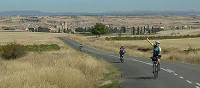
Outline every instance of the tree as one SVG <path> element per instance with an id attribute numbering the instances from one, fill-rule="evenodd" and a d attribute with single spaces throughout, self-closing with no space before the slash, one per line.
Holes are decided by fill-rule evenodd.
<path id="1" fill-rule="evenodd" d="M 121 32 L 124 33 L 126 33 L 126 27 L 124 26 L 121 27 Z"/>
<path id="2" fill-rule="evenodd" d="M 92 29 L 91 32 L 92 34 L 97 35 L 100 37 L 100 35 L 108 33 L 108 29 L 104 24 L 100 23 L 96 23 Z"/>
<path id="3" fill-rule="evenodd" d="M 85 29 L 81 27 L 79 27 L 74 30 L 77 32 L 85 32 Z"/>
<path id="4" fill-rule="evenodd" d="M 135 27 L 132 27 L 132 35 L 135 35 L 136 34 L 135 31 L 136 30 Z"/>
<path id="5" fill-rule="evenodd" d="M 66 33 L 66 29 L 64 27 L 63 32 Z"/>

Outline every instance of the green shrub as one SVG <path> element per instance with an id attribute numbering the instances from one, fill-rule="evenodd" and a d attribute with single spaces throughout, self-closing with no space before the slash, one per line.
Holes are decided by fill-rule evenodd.
<path id="1" fill-rule="evenodd" d="M 100 38 L 100 35 L 108 33 L 108 28 L 106 27 L 107 26 L 101 23 L 97 23 L 93 26 L 95 27 L 91 29 L 91 33 L 95 35 L 98 35 Z"/>
<path id="2" fill-rule="evenodd" d="M 0 46 L 0 54 L 2 58 L 3 56 L 3 58 L 8 60 L 11 59 L 15 59 L 22 56 L 26 54 L 26 52 L 30 51 L 35 52 L 49 51 L 56 50 L 60 50 L 60 47 L 56 44 L 48 44 L 32 45 L 26 45 L 26 46 L 18 44 L 14 42 L 10 43 L 9 44 Z"/>
<path id="3" fill-rule="evenodd" d="M 56 44 L 41 44 L 39 45 L 29 45 L 25 46 L 25 49 L 28 51 L 38 52 L 47 51 L 55 50 L 59 50 L 61 48 Z"/>
<path id="4" fill-rule="evenodd" d="M 5 60 L 15 59 L 19 57 L 21 57 L 25 55 L 26 53 L 26 52 L 23 45 L 18 44 L 14 42 L 10 43 L 6 45 L 1 46 L 1 50 L 0 48 L 1 53 L 0 53 L 2 58 L 7 59 Z"/>

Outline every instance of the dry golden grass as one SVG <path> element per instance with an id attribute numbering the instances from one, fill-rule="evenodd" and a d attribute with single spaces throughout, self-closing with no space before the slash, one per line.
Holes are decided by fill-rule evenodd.
<path id="1" fill-rule="evenodd" d="M 194 22 L 199 22 L 199 16 L 193 17 L 195 16 L 102 16 L 104 17 L 100 16 L 55 16 L 53 17 L 47 16 L 43 17 L 37 17 L 41 19 L 41 22 L 37 23 L 38 24 L 43 25 L 49 22 L 46 21 L 58 21 L 56 22 L 64 21 L 71 25 L 67 26 L 70 27 L 72 27 L 77 25 L 80 26 L 90 26 L 95 24 L 96 23 L 112 24 L 115 26 L 130 26 L 147 25 L 160 25 L 161 22 L 163 24 L 161 25 L 173 26 L 184 25 L 189 24 L 187 25 L 198 26 L 197 23 Z M 23 19 L 27 17 L 1 17 L 0 20 L 0 26 L 17 26 L 22 29 L 26 28 L 28 25 L 28 23 L 24 23 L 20 22 L 20 19 Z M 78 25 L 77 22 L 77 21 L 79 21 Z"/>
<path id="2" fill-rule="evenodd" d="M 178 35 L 176 36 L 181 35 L 195 35 L 200 34 L 200 30 L 198 29 L 194 29 L 192 30 L 171 30 L 161 31 L 156 34 L 157 35 L 169 35 L 167 36 L 172 35 Z"/>
<path id="3" fill-rule="evenodd" d="M 119 47 L 122 45 L 124 45 L 126 48 L 128 54 L 133 56 L 144 57 L 150 57 L 152 52 L 151 50 L 145 52 L 143 51 L 139 51 L 138 48 L 141 48 L 146 49 L 144 48 L 150 49 L 152 48 L 146 40 L 135 40 L 117 41 L 107 41 L 103 38 L 88 37 L 79 35 L 70 35 L 70 37 L 75 39 L 87 45 L 88 45 L 101 49 L 111 51 L 117 53 L 118 53 Z M 181 62 L 192 63 L 200 63 L 200 53 L 198 53 L 198 52 L 194 54 L 194 53 L 187 54 L 183 52 L 184 50 L 189 48 L 190 46 L 193 48 L 200 48 L 200 38 L 189 38 L 185 39 L 174 39 L 160 40 L 161 44 L 163 59 L 181 61 Z M 154 42 L 153 40 L 152 42 Z"/>
<path id="4" fill-rule="evenodd" d="M 60 36 L 64 36 L 59 34 L 37 33 L 1 33 L 0 38 L 1 38 L 3 42 L 11 42 L 14 40 L 19 43 L 23 44 L 27 44 L 50 43 L 54 43 L 58 44 L 62 46 L 62 49 L 58 51 L 53 51 L 37 53 L 31 52 L 29 53 L 25 56 L 21 58 L 14 60 L 4 60 L 0 58 L 0 88 L 97 88 L 101 83 L 104 78 L 104 74 L 108 74 L 110 72 L 109 68 L 113 67 L 112 66 L 106 62 L 102 60 L 98 60 L 93 57 L 89 56 L 89 55 L 78 52 L 67 46 L 60 40 L 54 37 Z"/>
<path id="5" fill-rule="evenodd" d="M 107 72 L 106 67 L 106 63 L 102 61 L 98 61 L 93 58 L 93 57 L 77 52 L 74 50 L 70 48 L 67 49 L 59 51 L 45 52 L 41 54 L 37 53 L 31 53 L 28 55 L 24 57 L 17 60 L 9 61 L 1 60 L 0 63 L 0 70 L 1 68 L 0 75 L 0 88 L 96 88 L 98 85 L 99 81 L 103 78 L 103 73 Z"/>
<path id="6" fill-rule="evenodd" d="M 57 39 L 56 37 L 61 37 L 66 35 L 67 34 L 59 33 L 47 33 L 31 32 L 0 32 L 0 41 L 1 39 L 0 44 L 2 44 L 0 45 L 5 44 L 9 42 L 14 42 L 26 45 L 31 44 L 53 44 L 51 43 L 56 44 L 63 45 L 63 42 Z"/>

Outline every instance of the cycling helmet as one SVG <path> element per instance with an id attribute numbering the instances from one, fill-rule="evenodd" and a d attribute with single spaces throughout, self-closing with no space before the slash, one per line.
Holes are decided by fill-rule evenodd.
<path id="1" fill-rule="evenodd" d="M 161 43 L 159 41 L 155 41 L 156 46 L 157 45 Z"/>

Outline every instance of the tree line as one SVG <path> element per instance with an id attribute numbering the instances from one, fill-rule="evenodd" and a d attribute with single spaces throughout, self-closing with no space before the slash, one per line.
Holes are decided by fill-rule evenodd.
<path id="1" fill-rule="evenodd" d="M 124 26 L 120 27 L 121 28 L 115 27 L 107 26 L 101 23 L 96 23 L 94 26 L 82 28 L 83 27 L 79 27 L 75 29 L 75 32 L 84 33 L 84 32 L 91 33 L 91 34 L 99 36 L 103 34 L 114 33 L 120 34 L 118 35 L 121 36 L 121 34 L 126 33 L 128 33 L 132 35 L 145 35 L 156 34 L 154 33 L 164 30 L 158 27 L 142 26 L 133 27 L 129 28 Z"/>

